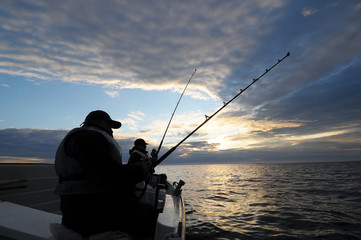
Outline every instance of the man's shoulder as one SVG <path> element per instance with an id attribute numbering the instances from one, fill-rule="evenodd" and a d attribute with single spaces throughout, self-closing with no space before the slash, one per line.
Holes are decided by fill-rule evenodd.
<path id="1" fill-rule="evenodd" d="M 106 141 L 106 139 L 103 135 L 101 132 L 100 134 L 100 132 L 85 128 L 77 128 L 75 129 L 74 129 L 70 132 L 69 133 L 68 138 L 71 139 L 88 140 L 92 139 L 96 139 L 100 141 L 102 141 L 102 140 Z"/>
<path id="2" fill-rule="evenodd" d="M 131 154 L 131 155 L 136 156 L 141 156 L 142 155 L 140 151 L 138 150 L 133 150 Z"/>

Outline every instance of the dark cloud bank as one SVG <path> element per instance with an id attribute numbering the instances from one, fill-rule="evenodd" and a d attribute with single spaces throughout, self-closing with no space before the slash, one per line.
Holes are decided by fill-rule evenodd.
<path id="1" fill-rule="evenodd" d="M 262 163 L 285 162 L 308 162 L 331 161 L 357 161 L 361 160 L 359 150 L 352 150 L 359 148 L 358 144 L 352 144 L 332 143 L 332 141 L 315 141 L 306 143 L 293 147 L 272 149 L 262 148 L 254 150 L 232 150 L 212 152 L 213 151 L 203 151 L 215 147 L 205 142 L 187 142 L 170 155 L 162 164 L 185 164 L 216 163 Z M 27 129 L 4 129 L 0 131 L 0 162 L 6 160 L 6 156 L 25 158 L 35 158 L 44 159 L 44 162 L 52 162 L 59 143 L 68 131 L 64 130 L 49 130 Z M 123 149 L 123 162 L 129 158 L 128 151 L 132 145 L 132 139 L 127 139 L 118 141 Z M 204 150 L 195 152 L 190 150 L 195 147 Z M 160 155 L 164 154 L 168 149 L 164 147 Z"/>

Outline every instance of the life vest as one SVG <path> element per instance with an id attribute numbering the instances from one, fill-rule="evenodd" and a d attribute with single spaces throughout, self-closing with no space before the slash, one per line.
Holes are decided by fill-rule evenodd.
<path id="1" fill-rule="evenodd" d="M 140 158 L 137 159 L 140 161 L 149 161 L 150 159 L 148 155 L 147 154 L 136 149 L 135 149 L 131 152 L 131 156 L 132 156 L 136 154 L 140 155 Z M 142 181 L 136 184 L 135 185 L 135 191 L 143 191 L 146 185 L 145 181 Z M 137 197 L 139 194 L 136 193 Z M 132 163 L 135 164 L 137 163 Z"/>
<path id="2" fill-rule="evenodd" d="M 149 156 L 146 154 L 136 149 L 134 149 L 131 154 L 132 155 L 134 154 L 138 154 L 142 157 L 138 160 L 144 161 L 146 161 L 150 160 Z"/>
<path id="3" fill-rule="evenodd" d="M 97 193 L 111 191 L 115 187 L 108 184 L 103 183 L 100 181 L 94 181 L 94 179 L 90 179 L 91 173 L 77 160 L 65 154 L 65 143 L 71 135 L 75 134 L 81 131 L 93 131 L 101 133 L 109 143 L 111 149 L 110 152 L 113 160 L 118 164 L 122 164 L 122 157 L 121 148 L 114 138 L 107 133 L 103 130 L 99 128 L 91 126 L 82 126 L 84 127 L 74 129 L 69 132 L 62 141 L 59 146 L 56 153 L 55 164 L 55 169 L 57 174 L 59 178 L 59 181 L 54 192 L 55 194 L 62 195 L 85 194 Z"/>

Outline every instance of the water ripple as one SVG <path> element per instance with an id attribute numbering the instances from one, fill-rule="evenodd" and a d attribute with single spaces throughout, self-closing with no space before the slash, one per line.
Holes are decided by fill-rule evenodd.
<path id="1" fill-rule="evenodd" d="M 183 179 L 186 183 L 183 193 L 186 201 L 187 219 L 187 240 L 204 239 L 341 239 L 361 239 L 361 161 L 352 163 L 271 164 L 208 165 L 176 166 L 162 166 L 162 171 L 167 173 L 169 179 Z"/>

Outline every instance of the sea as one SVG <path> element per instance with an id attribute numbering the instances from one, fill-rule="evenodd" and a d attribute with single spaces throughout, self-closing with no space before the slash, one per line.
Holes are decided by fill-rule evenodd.
<path id="1" fill-rule="evenodd" d="M 333 162 L 329 163 L 303 163 L 259 164 L 169 165 L 158 166 L 155 173 L 166 173 L 170 181 L 184 180 L 185 184 L 182 191 L 185 202 L 187 223 L 186 240 L 192 240 L 215 239 L 219 240 L 256 239 L 361 239 L 361 162 Z"/>

